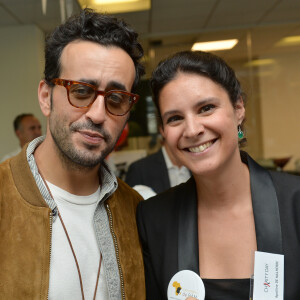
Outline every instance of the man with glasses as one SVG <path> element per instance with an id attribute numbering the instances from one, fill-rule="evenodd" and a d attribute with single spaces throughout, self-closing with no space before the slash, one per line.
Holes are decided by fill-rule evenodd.
<path id="1" fill-rule="evenodd" d="M 139 61 L 143 54 L 142 46 L 137 42 L 137 34 L 123 22 L 111 17 L 85 9 L 54 30 L 46 41 L 45 56 L 45 78 L 39 83 L 38 94 L 40 107 L 47 120 L 47 129 L 46 136 L 35 139 L 16 157 L 8 160 L 0 166 L 0 299 L 145 299 L 143 265 L 135 218 L 136 205 L 142 199 L 137 193 L 114 176 L 104 160 L 113 149 L 128 119 L 130 109 L 139 98 L 132 92 L 144 70 Z"/>

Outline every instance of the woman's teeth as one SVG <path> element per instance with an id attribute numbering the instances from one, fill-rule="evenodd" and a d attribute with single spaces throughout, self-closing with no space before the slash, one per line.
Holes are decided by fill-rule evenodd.
<path id="1" fill-rule="evenodd" d="M 196 153 L 201 152 L 202 152 L 212 145 L 214 143 L 210 142 L 208 142 L 206 143 L 201 145 L 197 147 L 188 148 L 190 152 Z"/>

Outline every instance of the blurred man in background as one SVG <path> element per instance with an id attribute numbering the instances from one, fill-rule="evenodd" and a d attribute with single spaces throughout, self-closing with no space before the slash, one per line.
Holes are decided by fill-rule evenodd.
<path id="1" fill-rule="evenodd" d="M 126 174 L 125 182 L 139 192 L 145 199 L 155 195 L 186 181 L 190 178 L 191 175 L 189 170 L 178 162 L 176 158 L 171 152 L 168 145 L 164 139 L 163 144 L 161 149 L 155 153 L 134 162 L 130 165 Z"/>
<path id="2" fill-rule="evenodd" d="M 14 129 L 16 135 L 19 140 L 19 147 L 13 151 L 7 154 L 2 158 L 0 162 L 1 162 L 13 156 L 17 155 L 25 144 L 42 135 L 40 122 L 33 114 L 29 113 L 25 113 L 19 115 L 15 118 L 13 123 Z"/>

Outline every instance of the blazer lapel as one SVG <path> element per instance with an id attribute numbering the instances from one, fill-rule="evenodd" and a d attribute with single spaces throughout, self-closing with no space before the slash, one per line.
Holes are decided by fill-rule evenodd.
<path id="1" fill-rule="evenodd" d="M 258 251 L 282 254 L 282 239 L 280 218 L 277 197 L 274 185 L 269 172 L 264 169 L 251 159 L 248 155 L 245 158 L 245 153 L 242 153 L 242 160 L 246 158 L 249 168 L 250 174 L 251 192 L 255 224 L 257 247 Z"/>
<path id="2" fill-rule="evenodd" d="M 181 186 L 185 187 L 179 191 L 178 195 L 179 199 L 178 204 L 179 202 L 178 211 L 179 209 L 178 230 L 178 271 L 185 270 L 191 270 L 199 274 L 199 265 L 198 242 L 198 236 L 197 213 L 197 199 L 196 188 L 195 183 L 193 177 L 185 184 Z"/>

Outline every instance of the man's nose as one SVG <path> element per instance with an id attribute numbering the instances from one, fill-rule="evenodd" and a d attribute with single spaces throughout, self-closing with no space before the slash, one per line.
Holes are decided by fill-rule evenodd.
<path id="1" fill-rule="evenodd" d="M 104 96 L 100 95 L 98 95 L 98 96 L 86 113 L 86 117 L 88 117 L 92 122 L 96 124 L 100 124 L 104 122 L 106 118 L 107 114 L 106 108 L 105 105 L 105 101 Z"/>

